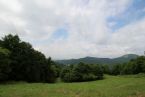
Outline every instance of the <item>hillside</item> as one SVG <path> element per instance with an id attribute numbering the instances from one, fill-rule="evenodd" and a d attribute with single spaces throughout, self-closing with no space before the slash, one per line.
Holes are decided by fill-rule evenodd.
<path id="1" fill-rule="evenodd" d="M 102 58 L 92 57 L 88 57 L 76 59 L 62 60 L 57 60 L 55 61 L 61 64 L 77 64 L 81 62 L 89 64 L 115 64 L 127 62 L 132 59 L 134 59 L 138 57 L 138 55 L 134 54 L 126 54 L 128 55 L 124 55 L 120 57 L 114 58 L 110 59 L 112 58 Z"/>

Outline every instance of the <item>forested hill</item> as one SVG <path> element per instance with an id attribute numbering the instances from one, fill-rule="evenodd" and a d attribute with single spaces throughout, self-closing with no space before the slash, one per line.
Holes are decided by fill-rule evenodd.
<path id="1" fill-rule="evenodd" d="M 82 58 L 76 59 L 62 60 L 57 60 L 55 61 L 61 64 L 77 64 L 81 62 L 89 64 L 118 64 L 119 62 L 119 64 L 130 61 L 132 59 L 134 59 L 138 57 L 138 55 L 134 54 L 129 54 L 119 57 L 111 59 L 112 58 L 103 58 L 89 57 Z"/>

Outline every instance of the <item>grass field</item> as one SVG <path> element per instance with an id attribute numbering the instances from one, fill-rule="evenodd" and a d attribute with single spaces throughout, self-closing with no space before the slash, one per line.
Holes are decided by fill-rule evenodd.
<path id="1" fill-rule="evenodd" d="M 145 97 L 145 77 L 141 76 L 111 76 L 105 75 L 105 79 L 103 80 L 95 81 L 91 82 L 73 83 L 65 83 L 59 82 L 54 84 L 38 83 L 22 83 L 22 82 L 10 84 L 0 85 L 0 97 Z"/>

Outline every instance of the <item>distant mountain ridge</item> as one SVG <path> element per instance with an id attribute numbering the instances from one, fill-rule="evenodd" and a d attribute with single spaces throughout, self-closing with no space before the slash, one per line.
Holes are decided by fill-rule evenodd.
<path id="1" fill-rule="evenodd" d="M 132 59 L 134 59 L 138 57 L 138 55 L 134 54 L 126 54 L 128 55 L 124 55 L 120 57 L 114 58 L 110 59 L 112 58 L 103 58 L 91 57 L 87 57 L 76 59 L 61 60 L 56 60 L 57 63 L 64 64 L 77 64 L 81 62 L 89 64 L 117 64 L 121 63 L 119 64 L 124 63 L 130 61 Z"/>

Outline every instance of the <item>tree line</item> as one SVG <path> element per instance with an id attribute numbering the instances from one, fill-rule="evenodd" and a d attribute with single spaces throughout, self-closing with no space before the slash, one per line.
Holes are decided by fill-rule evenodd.
<path id="1" fill-rule="evenodd" d="M 51 59 L 52 58 L 47 58 L 40 52 L 34 49 L 31 44 L 28 43 L 20 40 L 20 38 L 16 35 L 12 35 L 10 34 L 4 37 L 0 40 L 0 80 L 1 82 L 4 81 L 12 80 L 19 81 L 21 80 L 29 82 L 55 82 L 55 80 L 57 77 L 57 72 L 55 64 Z"/>
<path id="2" fill-rule="evenodd" d="M 67 82 L 74 82 L 89 81 L 93 80 L 102 79 L 103 77 L 103 72 L 99 65 L 86 64 L 82 63 L 74 65 L 67 66 L 58 64 L 57 62 L 57 64 L 50 59 L 52 58 L 46 58 L 45 55 L 38 51 L 34 49 L 30 43 L 25 42 L 21 40 L 20 39 L 18 35 L 14 35 L 8 34 L 10 35 L 7 35 L 0 40 L 0 82 L 11 81 L 11 80 L 18 81 L 37 82 L 44 82 L 51 83 L 55 82 L 58 77 L 60 77 L 62 81 Z"/>
<path id="3" fill-rule="evenodd" d="M 122 64 L 117 64 L 112 66 L 104 65 L 103 68 L 104 73 L 114 75 L 125 75 L 132 74 L 145 73 L 145 56 L 139 56 L 138 58 L 130 60 L 129 62 Z"/>
<path id="4" fill-rule="evenodd" d="M 132 59 L 132 60 L 128 62 L 123 64 L 109 65 L 88 64 L 86 64 L 82 63 L 70 65 L 64 65 L 56 63 L 49 58 L 46 58 L 44 54 L 34 49 L 30 43 L 22 41 L 19 37 L 18 35 L 14 35 L 8 34 L 10 35 L 7 35 L 1 39 L 0 40 L 0 82 L 4 82 L 13 80 L 16 81 L 38 82 L 41 82 L 54 83 L 58 77 L 61 78 L 62 81 L 67 82 L 79 82 L 96 80 L 103 79 L 103 74 L 119 75 L 132 74 L 145 73 L 145 57 L 141 56 L 136 59 Z"/>
<path id="5" fill-rule="evenodd" d="M 61 73 L 60 74 L 61 79 L 65 82 L 73 82 L 90 81 L 99 79 L 103 79 L 103 74 L 116 75 L 130 75 L 142 73 L 145 73 L 145 56 L 140 56 L 135 59 L 132 59 L 128 62 L 121 64 L 104 65 L 92 64 L 87 64 L 81 63 L 68 66 L 67 66 L 64 68 L 63 68 Z"/>

